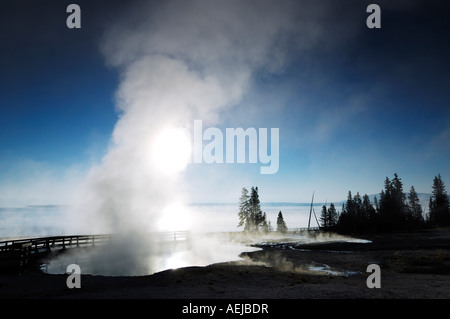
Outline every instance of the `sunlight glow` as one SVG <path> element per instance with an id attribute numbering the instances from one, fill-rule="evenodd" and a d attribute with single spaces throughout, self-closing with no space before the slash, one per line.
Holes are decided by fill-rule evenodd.
<path id="1" fill-rule="evenodd" d="M 151 151 L 152 160 L 157 169 L 166 174 L 171 174 L 178 173 L 186 169 L 186 167 L 190 160 L 191 154 L 191 143 L 189 135 L 186 131 L 180 128 L 166 128 L 157 135 L 153 143 Z"/>
<path id="2" fill-rule="evenodd" d="M 160 231 L 182 231 L 189 230 L 191 225 L 191 221 L 189 217 L 189 213 L 188 209 L 179 203 L 174 203 L 169 205 L 164 208 L 162 216 L 159 221 L 158 224 Z"/>
<path id="3" fill-rule="evenodd" d="M 186 260 L 185 256 L 185 252 L 179 252 L 171 255 L 166 261 L 165 269 L 175 269 L 188 266 L 190 265 L 189 261 Z"/>

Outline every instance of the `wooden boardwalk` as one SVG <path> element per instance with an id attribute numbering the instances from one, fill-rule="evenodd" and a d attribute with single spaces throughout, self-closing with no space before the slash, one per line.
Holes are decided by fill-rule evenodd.
<path id="1" fill-rule="evenodd" d="M 64 250 L 70 248 L 89 247 L 106 244 L 118 235 L 103 234 L 98 235 L 79 235 L 57 236 L 21 239 L 12 239 L 0 241 L 0 271 L 21 271 L 29 265 L 35 260 L 53 251 Z M 152 241 L 169 244 L 173 243 L 186 242 L 190 241 L 190 232 L 186 231 L 176 231 L 174 232 L 168 232 L 152 233 L 146 234 Z"/>

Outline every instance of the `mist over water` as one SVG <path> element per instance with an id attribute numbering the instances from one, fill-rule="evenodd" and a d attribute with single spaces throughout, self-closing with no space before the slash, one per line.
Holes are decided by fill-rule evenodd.
<path id="1" fill-rule="evenodd" d="M 155 239 L 154 233 L 150 232 L 132 234 L 128 233 L 113 234 L 110 242 L 85 247 L 69 249 L 61 253 L 55 249 L 42 266 L 42 270 L 48 273 L 65 274 L 69 264 L 78 264 L 84 274 L 115 276 L 136 276 L 147 275 L 164 270 L 192 266 L 204 266 L 219 262 L 244 261 L 239 254 L 260 249 L 250 246 L 255 244 L 292 243 L 302 243 L 335 240 L 355 240 L 341 236 L 314 236 L 272 233 L 257 235 L 248 234 L 237 228 L 238 218 L 238 206 L 229 204 L 191 204 L 187 208 L 192 219 L 190 228 L 178 229 L 191 231 L 189 241 L 175 242 L 171 241 L 163 242 Z M 67 212 L 74 208 L 63 206 L 31 206 L 20 208 L 0 208 L 0 217 L 3 221 L 0 228 L 1 239 L 23 237 L 38 237 L 85 234 L 67 225 Z M 309 204 L 279 206 L 270 204 L 261 206 L 275 230 L 278 211 L 282 211 L 286 223 L 289 228 L 307 227 L 309 215 Z M 316 226 L 313 215 L 310 226 Z M 314 210 L 320 209 L 320 205 L 315 205 Z"/>
<path id="2" fill-rule="evenodd" d="M 0 208 L 0 238 L 13 237 L 37 237 L 84 234 L 101 234 L 96 232 L 87 233 L 75 222 L 72 226 L 70 215 L 76 215 L 74 207 L 56 206 L 31 206 L 16 208 Z M 238 205 L 226 204 L 193 204 L 185 206 L 186 214 L 189 219 L 188 222 L 178 226 L 176 230 L 188 230 L 201 233 L 206 232 L 232 232 L 243 230 L 237 227 L 238 221 Z M 267 213 L 267 218 L 271 223 L 273 228 L 276 229 L 276 220 L 279 210 L 283 213 L 284 220 L 289 228 L 298 228 L 307 227 L 309 215 L 309 206 L 306 204 L 297 206 L 290 205 L 286 206 L 262 205 L 262 210 Z M 317 217 L 321 208 L 320 204 L 314 206 Z M 311 218 L 311 226 L 315 228 L 316 224 L 314 217 Z"/>
<path id="3" fill-rule="evenodd" d="M 70 233 L 66 212 L 70 209 L 65 206 L 49 205 L 47 206 L 33 206 L 9 208 L 6 207 L 0 208 L 0 240 L 5 238 L 18 237 L 30 238 L 31 237 L 41 237 L 61 235 L 69 235 Z"/>
<path id="4" fill-rule="evenodd" d="M 167 269 L 191 266 L 203 266 L 215 263 L 242 260 L 239 256 L 242 252 L 246 252 L 258 250 L 250 245 L 262 242 L 271 242 L 282 238 L 286 241 L 286 236 L 281 236 L 274 234 L 265 235 L 260 237 L 247 235 L 237 228 L 238 218 L 238 206 L 227 204 L 207 204 L 197 205 L 193 204 L 188 206 L 189 214 L 192 218 L 189 229 L 185 228 L 177 230 L 189 230 L 191 235 L 189 242 L 182 242 L 175 244 L 171 242 L 161 243 L 152 239 L 150 232 L 138 234 L 120 233 L 115 235 L 110 243 L 68 250 L 61 255 L 57 250 L 47 261 L 45 271 L 49 273 L 65 273 L 68 264 L 78 264 L 84 274 L 120 276 L 121 275 L 146 275 Z M 74 208 L 62 206 L 30 206 L 21 208 L 4 208 L 0 209 L 2 239 L 16 237 L 39 237 L 84 234 L 81 230 L 67 225 L 67 212 Z M 307 226 L 309 211 L 307 206 L 263 206 L 262 207 L 271 223 L 275 228 L 277 214 L 281 210 L 288 226 L 294 228 Z M 290 236 L 292 241 L 307 241 L 312 239 L 302 236 Z"/>
<path id="5" fill-rule="evenodd" d="M 204 205 L 195 205 L 189 206 L 197 223 L 192 225 L 192 230 L 217 232 L 230 231 L 242 231 L 242 227 L 237 229 L 238 219 L 238 213 L 239 209 L 237 205 L 224 204 L 222 205 L 206 204 Z M 310 209 L 309 204 L 294 206 L 295 205 L 283 206 L 270 205 L 266 206 L 262 203 L 261 210 L 266 213 L 267 219 L 275 231 L 276 229 L 276 222 L 278 213 L 281 211 L 284 219 L 288 228 L 302 228 L 308 226 L 309 213 Z M 321 206 L 315 205 L 314 207 L 317 217 L 319 217 Z M 316 227 L 317 225 L 313 215 L 311 218 L 311 227 Z"/>

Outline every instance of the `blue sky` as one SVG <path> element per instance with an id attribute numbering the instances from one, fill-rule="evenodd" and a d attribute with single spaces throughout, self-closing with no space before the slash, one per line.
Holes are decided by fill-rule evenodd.
<path id="1" fill-rule="evenodd" d="M 450 23 L 442 1 L 416 1 L 393 4 L 383 1 L 378 2 L 382 10 L 382 29 L 370 30 L 365 25 L 367 1 L 346 1 L 340 6 L 324 0 L 322 6 L 329 6 L 314 22 L 320 36 L 305 49 L 289 51 L 290 41 L 283 45 L 284 65 L 273 72 L 264 67 L 253 72 L 249 86 L 238 103 L 219 112 L 218 128 L 234 127 L 280 128 L 280 169 L 275 175 L 259 175 L 259 165 L 241 164 L 190 164 L 183 174 L 184 187 L 192 202 L 237 201 L 242 187 L 259 186 L 262 201 L 308 202 L 314 189 L 319 201 L 338 201 L 344 199 L 348 191 L 372 194 L 381 191 L 385 177 L 392 177 L 396 171 L 402 179 L 406 190 L 413 184 L 418 192 L 431 192 L 432 178 L 439 173 L 447 184 L 450 179 L 450 80 L 450 44 L 448 40 Z M 40 204 L 64 204 L 68 196 L 80 184 L 92 165 L 99 163 L 107 150 L 114 127 L 122 113 L 117 108 L 116 96 L 121 78 L 121 69 L 110 65 L 101 49 L 104 34 L 110 31 L 128 5 L 108 1 L 108 7 L 101 1 L 79 1 L 82 11 L 82 29 L 69 31 L 65 25 L 67 1 L 6 1 L 0 19 L 2 49 L 0 59 L 0 206 Z M 303 29 L 295 32 L 302 35 Z"/>

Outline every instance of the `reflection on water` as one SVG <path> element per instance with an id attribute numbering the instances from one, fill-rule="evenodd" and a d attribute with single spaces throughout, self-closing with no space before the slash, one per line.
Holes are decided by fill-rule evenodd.
<path id="1" fill-rule="evenodd" d="M 312 273 L 317 273 L 326 275 L 335 276 L 342 276 L 347 277 L 351 275 L 359 274 L 361 272 L 351 271 L 341 271 L 332 269 L 329 265 L 323 264 L 313 264 L 308 266 L 308 270 L 314 272 Z"/>
<path id="2" fill-rule="evenodd" d="M 46 272 L 54 274 L 65 274 L 68 265 L 73 264 L 79 265 L 83 274 L 117 276 L 135 276 L 146 275 L 165 270 L 193 266 L 205 266 L 216 263 L 244 260 L 240 257 L 240 253 L 261 250 L 255 246 L 287 245 L 286 246 L 323 240 L 342 240 L 343 236 L 335 236 L 335 239 L 329 236 L 309 236 L 305 234 L 288 234 L 268 233 L 255 236 L 247 233 L 239 232 L 223 232 L 221 233 L 194 233 L 190 236 L 189 241 L 175 243 L 171 242 L 157 243 L 142 237 L 136 238 L 122 238 L 104 245 L 74 249 L 70 249 L 47 260 L 43 268 Z M 332 275 L 346 276 L 351 273 L 331 269 L 326 265 L 311 264 L 308 270 L 318 273 L 324 273 Z"/>
<path id="3" fill-rule="evenodd" d="M 83 274 L 121 276 L 147 275 L 164 270 L 190 266 L 205 266 L 215 263 L 242 260 L 239 256 L 242 252 L 247 252 L 259 250 L 259 248 L 249 246 L 249 238 L 245 237 L 239 240 L 237 236 L 226 233 L 193 233 L 188 241 L 175 243 L 171 242 L 158 243 L 148 238 L 143 237 L 135 238 L 122 238 L 100 246 L 72 249 L 48 258 L 42 268 L 46 272 L 54 274 L 64 274 L 68 264 L 76 264 L 80 266 Z"/>

